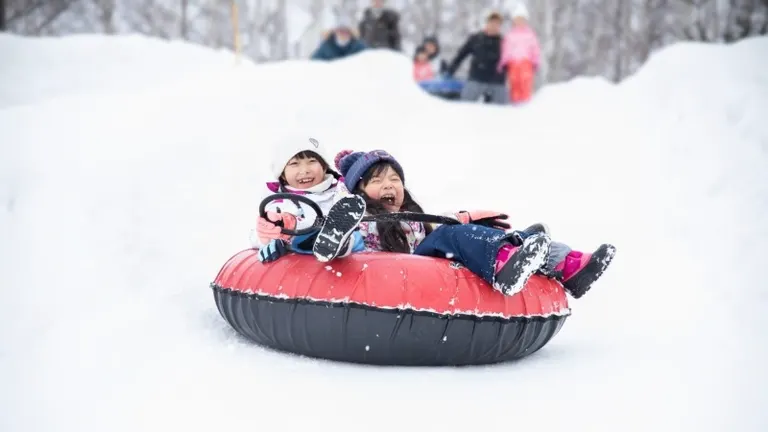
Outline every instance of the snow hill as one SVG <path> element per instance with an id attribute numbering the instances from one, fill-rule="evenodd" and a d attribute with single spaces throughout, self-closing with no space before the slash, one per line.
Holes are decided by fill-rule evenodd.
<path id="1" fill-rule="evenodd" d="M 762 431 L 768 428 L 766 384 L 768 283 L 764 272 L 768 242 L 768 38 L 750 39 L 728 47 L 680 43 L 654 55 L 639 73 L 617 86 L 591 77 L 544 88 L 530 105 L 518 108 L 452 103 L 427 96 L 411 80 L 409 60 L 396 54 L 371 52 L 330 64 L 294 61 L 261 65 L 234 62 L 233 54 L 141 37 L 80 36 L 36 40 L 0 34 L 0 240 L 1 316 L 0 349 L 0 431 L 17 431 L 366 430 L 689 431 Z M 410 369 L 352 366 L 270 352 L 244 341 L 219 317 L 208 285 L 227 258 L 247 246 L 247 235 L 257 216 L 259 184 L 268 173 L 265 155 L 278 133 L 301 125 L 335 150 L 386 148 L 405 165 L 408 186 L 429 212 L 481 208 L 507 211 L 516 225 L 547 221 L 557 239 L 586 250 L 608 241 L 619 247 L 613 267 L 584 299 L 572 302 L 573 315 L 558 336 L 540 352 L 517 363 L 477 368 Z"/>

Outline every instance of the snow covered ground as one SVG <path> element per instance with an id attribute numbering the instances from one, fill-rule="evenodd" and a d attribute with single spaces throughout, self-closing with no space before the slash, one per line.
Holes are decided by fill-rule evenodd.
<path id="1" fill-rule="evenodd" d="M 748 40 L 730 47 L 680 44 L 655 55 L 639 73 L 618 86 L 590 78 L 547 87 L 524 109 L 444 102 L 425 95 L 411 81 L 408 59 L 387 53 L 368 53 L 329 65 L 302 61 L 234 67 L 232 54 L 144 38 L 85 36 L 36 40 L 0 35 L 0 57 L 14 59 L 0 69 L 0 264 L 2 283 L 0 350 L 0 431 L 272 430 L 438 430 L 442 429 L 558 431 L 759 431 L 768 429 L 766 384 L 768 284 L 764 274 L 768 236 L 768 55 L 768 38 Z M 257 188 L 269 165 L 262 155 L 276 135 L 300 124 L 336 150 L 385 148 L 398 157 L 408 173 L 407 185 L 430 212 L 481 207 L 508 211 L 517 226 L 546 220 L 557 238 L 585 250 L 610 241 L 619 247 L 613 267 L 584 299 L 572 302 L 573 316 L 553 341 L 537 354 L 514 364 L 474 368 L 410 369 L 351 366 L 269 352 L 240 339 L 218 315 L 208 285 L 226 259 L 247 246 L 247 234 L 257 215 Z"/>

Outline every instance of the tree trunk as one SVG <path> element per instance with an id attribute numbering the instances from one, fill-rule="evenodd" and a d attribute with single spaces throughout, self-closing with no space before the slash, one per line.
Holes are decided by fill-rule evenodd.
<path id="1" fill-rule="evenodd" d="M 613 69 L 613 82 L 619 82 L 623 75 L 623 61 L 626 49 L 628 45 L 626 39 L 625 31 L 624 27 L 625 23 L 625 19 L 624 15 L 626 12 L 624 8 L 624 2 L 618 1 L 613 5 L 616 7 L 614 21 L 614 40 L 616 45 L 615 50 L 615 55 Z"/>
<path id="2" fill-rule="evenodd" d="M 114 24 L 115 6 L 115 0 L 100 0 L 97 5 L 99 9 L 99 19 L 102 25 L 103 31 L 107 34 L 114 34 L 116 29 Z"/>
<path id="3" fill-rule="evenodd" d="M 0 31 L 5 31 L 6 29 L 6 23 L 5 4 L 5 0 L 0 0 Z"/>
<path id="4" fill-rule="evenodd" d="M 188 40 L 188 0 L 181 0 L 181 5 L 180 28 L 180 37 L 184 40 Z"/>

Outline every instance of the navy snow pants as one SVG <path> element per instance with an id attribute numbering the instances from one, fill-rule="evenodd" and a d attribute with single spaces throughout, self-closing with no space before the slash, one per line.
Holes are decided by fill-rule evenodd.
<path id="1" fill-rule="evenodd" d="M 501 247 L 505 242 L 503 240 L 508 234 L 503 230 L 472 224 L 463 224 L 461 225 L 442 225 L 427 236 L 417 247 L 414 252 L 415 255 L 446 258 L 459 262 L 471 271 L 485 280 L 490 284 L 494 283 L 496 257 Z"/>

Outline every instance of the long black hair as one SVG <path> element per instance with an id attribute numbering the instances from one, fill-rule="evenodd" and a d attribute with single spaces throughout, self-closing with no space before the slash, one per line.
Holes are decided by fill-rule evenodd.
<path id="1" fill-rule="evenodd" d="M 387 252 L 412 253 L 404 230 L 400 222 L 391 222 L 377 221 L 376 226 L 380 239 L 380 243 L 382 250 Z M 380 162 L 371 166 L 363 175 L 358 185 L 356 193 L 364 198 L 368 213 L 372 215 L 387 213 L 389 212 L 380 200 L 374 200 L 365 193 L 363 189 L 370 181 L 374 176 L 378 176 L 389 168 L 395 169 L 389 162 Z M 404 198 L 400 211 L 419 213 L 424 213 L 423 209 L 412 197 L 408 190 L 404 188 Z M 432 232 L 432 225 L 424 223 L 424 228 L 427 235 Z"/>

